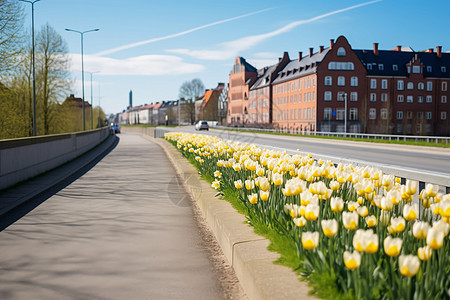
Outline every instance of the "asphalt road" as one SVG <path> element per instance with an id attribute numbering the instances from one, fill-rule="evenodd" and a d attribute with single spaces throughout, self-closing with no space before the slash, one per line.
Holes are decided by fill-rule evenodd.
<path id="1" fill-rule="evenodd" d="M 171 164 L 159 146 L 136 135 L 122 134 L 118 146 L 92 169 L 0 233 L 0 299 L 205 299 L 222 299 L 220 286 L 206 252 L 193 217 L 193 212 L 185 191 L 178 181 Z"/>
<path id="2" fill-rule="evenodd" d="M 170 128 L 170 130 L 215 135 L 228 140 L 233 140 L 295 151 L 298 149 L 303 153 L 310 153 L 313 155 L 324 155 L 359 161 L 367 162 L 367 164 L 380 164 L 429 172 L 450 176 L 450 148 L 445 148 L 425 147 L 390 144 L 386 144 L 359 142 L 332 140 L 300 137 L 294 136 L 287 136 L 247 133 L 243 133 L 235 131 L 228 131 L 212 129 L 208 131 L 195 131 L 194 125 L 180 128 Z"/>

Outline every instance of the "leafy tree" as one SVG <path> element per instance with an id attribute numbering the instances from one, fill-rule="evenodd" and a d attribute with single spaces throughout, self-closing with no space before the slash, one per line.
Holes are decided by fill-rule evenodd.
<path id="1" fill-rule="evenodd" d="M 7 72 L 11 71 L 16 66 L 18 61 L 17 59 L 22 50 L 23 40 L 23 11 L 18 1 L 12 0 L 0 0 L 0 75 L 4 75 Z"/>
<path id="2" fill-rule="evenodd" d="M 181 86 L 179 90 L 179 97 L 182 102 L 182 106 L 185 114 L 190 115 L 191 123 L 195 122 L 195 101 L 204 95 L 205 89 L 204 85 L 200 79 L 194 79 L 190 81 L 185 81 Z"/>

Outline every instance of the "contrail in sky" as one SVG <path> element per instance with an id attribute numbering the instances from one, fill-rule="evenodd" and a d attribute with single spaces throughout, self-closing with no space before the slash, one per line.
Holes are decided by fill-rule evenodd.
<path id="1" fill-rule="evenodd" d="M 206 28 L 243 18 L 260 13 L 274 9 L 272 8 L 265 9 L 246 14 L 235 17 L 222 20 L 208 24 L 193 28 L 188 30 L 173 34 L 161 37 L 151 39 L 143 41 L 125 45 L 107 50 L 99 52 L 93 55 L 101 56 L 114 53 L 123 50 L 155 42 L 163 40 L 169 39 L 180 36 Z"/>

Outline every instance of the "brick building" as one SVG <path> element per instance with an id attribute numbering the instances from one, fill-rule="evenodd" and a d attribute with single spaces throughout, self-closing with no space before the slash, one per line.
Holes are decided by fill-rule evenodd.
<path id="1" fill-rule="evenodd" d="M 236 60 L 230 79 L 229 105 L 236 104 L 233 111 L 229 109 L 229 122 L 235 117 L 250 115 L 245 122 L 257 126 L 261 121 L 258 115 L 263 114 L 262 120 L 268 120 L 264 116 L 264 105 L 260 108 L 251 101 L 268 101 L 272 112 L 268 122 L 274 127 L 295 132 L 308 131 L 357 132 L 395 134 L 434 135 L 449 135 L 450 131 L 448 119 L 450 107 L 447 101 L 450 95 L 448 86 L 450 82 L 450 53 L 444 53 L 439 45 L 434 53 L 433 49 L 421 52 L 415 52 L 410 48 L 403 48 L 399 46 L 392 50 L 379 50 L 376 42 L 371 50 L 363 50 L 353 49 L 345 37 L 341 36 L 335 41 L 331 40 L 328 48 L 321 46 L 316 53 L 311 47 L 308 54 L 304 56 L 301 51 L 296 59 L 285 61 L 287 52 L 277 65 L 257 70 L 239 57 Z M 244 98 L 246 91 L 250 91 L 250 100 Z M 232 80 L 234 80 L 233 92 L 231 92 Z"/>

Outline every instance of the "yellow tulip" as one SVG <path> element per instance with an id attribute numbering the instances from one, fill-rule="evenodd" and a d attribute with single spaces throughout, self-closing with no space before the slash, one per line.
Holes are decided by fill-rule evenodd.
<path id="1" fill-rule="evenodd" d="M 446 200 L 439 202 L 440 211 L 440 215 L 443 217 L 448 218 L 450 217 L 450 200 Z"/>
<path id="2" fill-rule="evenodd" d="M 307 250 L 311 250 L 317 247 L 319 242 L 319 232 L 303 232 L 301 240 L 302 240 L 302 244 L 304 249 Z"/>
<path id="3" fill-rule="evenodd" d="M 330 182 L 329 187 L 334 191 L 340 190 L 339 189 L 340 185 L 339 182 L 338 182 L 334 180 Z"/>
<path id="4" fill-rule="evenodd" d="M 363 242 L 364 244 L 364 238 L 365 230 L 361 229 L 357 229 L 353 238 L 353 246 L 356 251 L 360 252 L 364 252 L 364 247 Z"/>
<path id="5" fill-rule="evenodd" d="M 219 167 L 223 167 L 224 163 L 224 161 L 222 160 L 218 160 L 217 165 Z"/>
<path id="6" fill-rule="evenodd" d="M 420 265 L 420 261 L 418 257 L 413 255 L 400 255 L 399 260 L 399 268 L 400 272 L 403 276 L 412 277 L 416 275 L 419 269 Z"/>
<path id="7" fill-rule="evenodd" d="M 268 201 L 269 196 L 269 192 L 267 191 L 262 191 L 261 189 L 260 193 L 260 197 L 262 201 Z"/>
<path id="8" fill-rule="evenodd" d="M 306 225 L 307 220 L 303 217 L 298 217 L 300 218 L 294 218 L 293 221 L 297 227 L 302 227 Z"/>
<path id="9" fill-rule="evenodd" d="M 357 210 L 358 215 L 362 217 L 366 217 L 368 214 L 368 210 L 366 206 L 360 206 L 362 207 L 358 207 Z"/>
<path id="10" fill-rule="evenodd" d="M 355 211 L 359 206 L 359 203 L 355 201 L 351 201 L 347 203 L 348 209 L 351 212 Z"/>
<path id="11" fill-rule="evenodd" d="M 359 219 L 359 215 L 355 212 L 343 212 L 343 224 L 346 229 L 351 230 L 355 230 L 358 226 Z"/>
<path id="12" fill-rule="evenodd" d="M 433 228 L 435 228 L 442 231 L 446 237 L 449 233 L 450 229 L 450 225 L 447 220 L 446 222 L 444 219 L 443 219 L 433 222 Z"/>
<path id="13" fill-rule="evenodd" d="M 443 231 L 437 228 L 433 227 L 428 232 L 426 241 L 428 246 L 435 250 L 440 249 L 443 245 L 444 236 L 445 236 Z"/>
<path id="14" fill-rule="evenodd" d="M 238 163 L 236 163 L 233 165 L 233 169 L 236 171 L 240 171 L 241 169 L 241 165 Z"/>
<path id="15" fill-rule="evenodd" d="M 419 239 L 423 239 L 427 237 L 430 227 L 430 225 L 426 222 L 420 221 L 416 221 L 413 226 L 412 231 L 415 238 Z"/>
<path id="16" fill-rule="evenodd" d="M 409 195 L 413 195 L 416 194 L 417 190 L 418 182 L 416 181 L 411 180 L 407 180 L 405 185 L 406 187 L 406 191 Z"/>
<path id="17" fill-rule="evenodd" d="M 365 219 L 366 223 L 369 227 L 373 227 L 376 226 L 377 222 L 376 216 L 372 215 L 371 216 L 367 216 Z"/>
<path id="18" fill-rule="evenodd" d="M 310 221 L 316 221 L 319 215 L 320 207 L 319 205 L 309 204 L 306 207 L 305 214 L 305 218 Z"/>
<path id="19" fill-rule="evenodd" d="M 272 179 L 274 184 L 279 186 L 283 184 L 283 175 L 279 173 L 274 173 Z"/>
<path id="20" fill-rule="evenodd" d="M 394 232 L 401 232 L 405 230 L 406 223 L 404 218 L 402 217 L 392 217 L 391 220 L 391 225 L 394 230 Z"/>
<path id="21" fill-rule="evenodd" d="M 255 193 L 251 193 L 253 194 L 248 195 L 248 198 L 251 204 L 256 204 L 257 202 L 257 194 Z"/>
<path id="22" fill-rule="evenodd" d="M 255 185 L 254 180 L 245 180 L 245 186 L 247 190 L 251 190 L 255 188 Z"/>
<path id="23" fill-rule="evenodd" d="M 420 260 L 425 261 L 430 259 L 432 255 L 432 250 L 429 246 L 426 246 L 418 248 L 418 256 Z"/>
<path id="24" fill-rule="evenodd" d="M 399 238 L 393 238 L 390 236 L 388 236 L 384 241 L 384 249 L 385 253 L 389 256 L 394 257 L 399 255 L 402 247 L 402 244 L 403 240 Z"/>
<path id="25" fill-rule="evenodd" d="M 381 200 L 381 204 L 380 202 L 381 209 L 383 209 L 385 211 L 391 211 L 393 207 L 393 203 L 391 199 L 387 197 L 382 197 Z"/>
<path id="26" fill-rule="evenodd" d="M 259 186 L 262 191 L 268 191 L 270 188 L 270 184 L 269 180 L 265 177 L 258 177 L 260 178 L 259 181 Z"/>
<path id="27" fill-rule="evenodd" d="M 353 253 L 346 251 L 345 251 L 343 255 L 343 258 L 345 266 L 350 270 L 353 270 L 359 267 L 361 262 L 361 254 L 360 256 L 359 252 L 355 251 Z"/>
<path id="28" fill-rule="evenodd" d="M 425 192 L 428 197 L 435 197 L 437 194 L 439 190 L 439 186 L 438 185 L 428 184 L 427 184 L 425 188 Z"/>
<path id="29" fill-rule="evenodd" d="M 330 202 L 331 210 L 334 212 L 340 212 L 342 211 L 344 206 L 344 202 L 342 198 L 336 197 L 332 197 Z"/>
<path id="30" fill-rule="evenodd" d="M 337 234 L 338 229 L 338 225 L 337 220 L 333 219 L 329 220 L 322 220 L 321 222 L 322 230 L 325 236 L 330 237 L 331 237 Z"/>
<path id="31" fill-rule="evenodd" d="M 256 171 L 257 176 L 261 176 L 260 177 L 264 175 L 265 171 L 265 169 L 261 167 L 258 167 Z"/>
<path id="32" fill-rule="evenodd" d="M 419 212 L 419 208 L 418 204 L 411 204 L 413 205 L 407 204 L 406 203 L 403 209 L 403 217 L 408 221 L 412 221 L 416 219 L 417 219 Z"/>
<path id="33" fill-rule="evenodd" d="M 243 186 L 242 180 L 236 180 L 238 181 L 234 181 L 235 186 L 237 189 L 241 189 Z"/>

